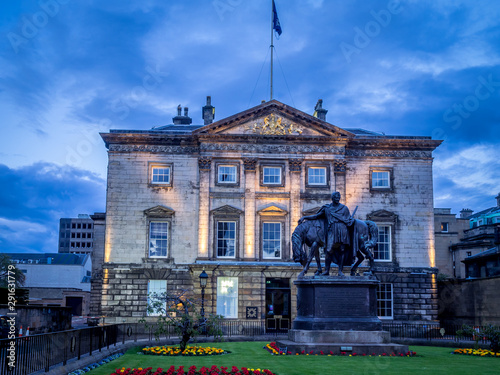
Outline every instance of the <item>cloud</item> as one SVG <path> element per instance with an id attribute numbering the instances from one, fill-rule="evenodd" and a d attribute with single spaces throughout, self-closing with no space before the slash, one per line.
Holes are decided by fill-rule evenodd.
<path id="1" fill-rule="evenodd" d="M 494 197 L 500 192 L 500 161 L 497 156 L 498 152 L 498 146 L 494 144 L 487 144 L 483 143 L 465 147 L 446 156 L 437 157 L 434 162 L 435 190 L 435 207 L 449 207 L 454 208 L 456 214 L 462 208 L 470 208 L 477 212 L 495 205 Z"/>
<path id="2" fill-rule="evenodd" d="M 2 252 L 57 252 L 58 231 L 59 219 L 63 217 L 75 217 L 80 213 L 91 213 L 105 210 L 105 182 L 93 173 L 87 171 L 66 166 L 60 166 L 50 163 L 39 162 L 32 165 L 14 169 L 0 164 L 0 205 L 2 209 L 0 213 L 0 247 Z"/>

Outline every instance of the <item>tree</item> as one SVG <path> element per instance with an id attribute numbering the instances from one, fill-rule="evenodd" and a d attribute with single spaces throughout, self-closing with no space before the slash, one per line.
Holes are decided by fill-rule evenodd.
<path id="1" fill-rule="evenodd" d="M 24 273 L 17 268 L 15 264 L 12 263 L 11 257 L 4 253 L 0 255 L 0 287 L 6 288 L 10 284 L 14 283 L 18 287 L 22 286 L 25 281 L 25 277 Z"/>
<path id="2" fill-rule="evenodd" d="M 153 328 L 156 340 L 163 334 L 168 333 L 171 326 L 180 338 L 180 348 L 183 352 L 191 338 L 196 338 L 199 334 L 203 333 L 209 336 L 213 336 L 217 341 L 222 339 L 221 321 L 223 317 L 219 315 L 209 314 L 207 318 L 202 318 L 192 300 L 186 297 L 187 292 L 183 291 L 178 295 L 173 295 L 165 293 L 160 294 L 154 293 L 149 294 L 148 314 L 157 316 L 156 324 L 148 324 L 145 318 L 139 321 L 145 324 L 147 328 Z"/>

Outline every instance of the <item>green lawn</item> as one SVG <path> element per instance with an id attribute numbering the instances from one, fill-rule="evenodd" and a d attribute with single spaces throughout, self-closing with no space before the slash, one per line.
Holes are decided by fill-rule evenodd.
<path id="1" fill-rule="evenodd" d="M 411 347 L 410 349 L 417 352 L 417 357 L 371 357 L 307 356 L 274 356 L 262 348 L 268 342 L 223 342 L 211 344 L 199 344 L 203 346 L 213 346 L 233 352 L 230 354 L 219 356 L 193 357 L 162 357 L 136 354 L 141 348 L 130 349 L 125 355 L 114 361 L 90 372 L 89 375 L 108 375 L 118 368 L 145 368 L 150 367 L 168 369 L 171 365 L 178 366 L 183 365 L 187 370 L 192 364 L 198 367 L 215 365 L 231 367 L 266 368 L 279 375 L 339 374 L 355 374 L 359 375 L 392 374 L 398 375 L 413 374 L 424 374 L 428 375 L 437 374 L 466 375 L 479 374 L 483 375 L 494 374 L 500 374 L 500 358 L 463 356 L 450 354 L 453 348 L 427 347 Z"/>

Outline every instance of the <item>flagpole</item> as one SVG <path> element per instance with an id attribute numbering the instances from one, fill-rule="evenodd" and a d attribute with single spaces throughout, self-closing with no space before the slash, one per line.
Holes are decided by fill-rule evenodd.
<path id="1" fill-rule="evenodd" d="M 273 98 L 273 48 L 274 50 L 273 42 L 274 22 L 274 13 L 273 0 L 271 0 L 271 44 L 270 46 L 271 50 L 271 54 L 270 75 L 270 100 L 274 99 Z"/>

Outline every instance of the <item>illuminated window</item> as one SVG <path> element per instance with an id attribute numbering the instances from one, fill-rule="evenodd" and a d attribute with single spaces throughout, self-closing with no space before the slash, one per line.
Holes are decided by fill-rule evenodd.
<path id="1" fill-rule="evenodd" d="M 442 222 L 441 225 L 441 232 L 446 233 L 448 232 L 448 223 L 446 222 Z"/>
<path id="2" fill-rule="evenodd" d="M 380 283 L 377 288 L 377 314 L 379 318 L 384 319 L 393 319 L 393 301 L 392 284 L 388 283 Z"/>
<path id="3" fill-rule="evenodd" d="M 236 184 L 237 182 L 237 167 L 234 165 L 224 165 L 220 164 L 222 165 L 218 165 L 217 171 L 218 171 L 217 175 L 217 179 L 218 183 L 223 184 Z"/>
<path id="4" fill-rule="evenodd" d="M 225 317 L 226 318 L 238 318 L 238 277 L 217 277 L 217 314 Z"/>
<path id="5" fill-rule="evenodd" d="M 390 175 L 389 171 L 378 171 L 374 170 L 373 172 L 372 170 L 372 188 L 383 189 L 391 188 L 390 187 Z"/>
<path id="6" fill-rule="evenodd" d="M 392 229 L 390 225 L 382 225 L 378 224 L 378 242 L 376 247 L 374 250 L 374 259 L 378 261 L 391 261 L 391 229 Z"/>
<path id="7" fill-rule="evenodd" d="M 147 312 L 149 316 L 156 316 L 161 315 L 163 308 L 163 315 L 166 308 L 166 303 L 164 298 L 167 290 L 167 280 L 148 280 L 148 310 Z M 161 303 L 162 299 L 165 302 Z"/>
<path id="8" fill-rule="evenodd" d="M 280 166 L 263 166 L 262 171 L 262 184 L 267 185 L 281 185 L 282 183 L 282 167 Z"/>
<path id="9" fill-rule="evenodd" d="M 236 251 L 236 221 L 217 221 L 217 236 L 216 240 L 217 244 L 217 257 L 221 257 L 234 258 Z"/>
<path id="10" fill-rule="evenodd" d="M 168 248 L 168 222 L 164 222 L 152 221 L 150 222 L 149 241 L 149 257 L 166 257 Z"/>
<path id="11" fill-rule="evenodd" d="M 151 169 L 151 183 L 154 184 L 170 184 L 171 176 L 171 172 L 170 167 L 160 166 L 153 166 Z"/>
<path id="12" fill-rule="evenodd" d="M 307 185 L 312 186 L 326 186 L 327 184 L 327 168 L 325 167 L 308 167 L 307 170 Z"/>
<path id="13" fill-rule="evenodd" d="M 263 258 L 281 258 L 281 223 L 277 222 L 264 222 L 262 232 Z"/>

